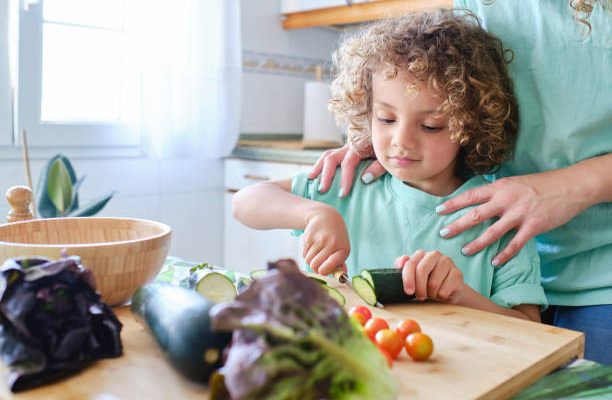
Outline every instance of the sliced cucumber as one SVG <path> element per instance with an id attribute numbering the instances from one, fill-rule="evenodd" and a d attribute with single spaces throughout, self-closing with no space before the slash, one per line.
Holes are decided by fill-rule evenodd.
<path id="1" fill-rule="evenodd" d="M 268 270 L 255 270 L 250 272 L 250 277 L 253 279 L 257 279 L 267 274 L 268 272 Z"/>
<path id="2" fill-rule="evenodd" d="M 371 287 L 373 290 L 377 301 L 383 304 L 404 303 L 415 299 L 415 295 L 407 295 L 404 290 L 402 278 L 402 270 L 395 268 L 383 268 L 381 269 L 370 269 L 362 271 L 361 276 L 367 280 L 368 274 L 371 279 Z"/>
<path id="3" fill-rule="evenodd" d="M 345 297 L 336 289 L 326 284 L 321 286 L 323 288 L 327 291 L 328 294 L 342 306 L 344 306 L 346 302 Z"/>
<path id="4" fill-rule="evenodd" d="M 309 278 L 318 283 L 322 285 L 327 285 L 327 281 L 319 275 L 311 272 L 305 272 L 305 275 Z"/>
<path id="5" fill-rule="evenodd" d="M 360 273 L 362 277 L 363 277 L 369 282 L 372 287 L 374 287 L 374 283 L 371 275 L 369 271 L 368 270 L 364 270 Z"/>
<path id="6" fill-rule="evenodd" d="M 203 296 L 215 303 L 225 302 L 234 300 L 237 294 L 237 289 L 232 280 L 224 274 L 217 272 L 208 272 L 198 280 L 195 286 L 195 290 Z"/>
<path id="7" fill-rule="evenodd" d="M 354 290 L 367 304 L 371 306 L 375 306 L 377 302 L 377 297 L 373 287 L 365 277 L 359 275 L 353 277 L 351 281 Z"/>

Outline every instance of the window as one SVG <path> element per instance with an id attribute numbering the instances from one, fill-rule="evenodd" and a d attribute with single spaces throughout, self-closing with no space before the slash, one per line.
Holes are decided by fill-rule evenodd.
<path id="1" fill-rule="evenodd" d="M 11 77 L 15 75 L 15 71 L 11 67 L 9 55 L 12 50 L 9 45 L 12 34 L 11 25 L 9 25 L 11 10 L 7 1 L 2 1 L 0 4 L 0 146 L 5 146 L 12 145 L 12 130 L 13 126 L 12 119 L 12 90 Z"/>
<path id="2" fill-rule="evenodd" d="M 136 81 L 128 66 L 128 43 L 125 25 L 125 0 L 30 0 L 25 2 L 19 12 L 19 38 L 18 129 L 26 129 L 31 146 L 134 146 L 139 144 L 139 135 L 136 131 L 127 127 L 136 92 L 132 86 Z"/>

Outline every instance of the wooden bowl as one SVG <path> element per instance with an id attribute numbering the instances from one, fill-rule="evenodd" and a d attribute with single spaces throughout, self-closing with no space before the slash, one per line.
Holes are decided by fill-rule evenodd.
<path id="1" fill-rule="evenodd" d="M 83 217 L 79 218 L 61 218 L 30 220 L 0 225 L 0 264 L 9 258 L 18 257 L 43 256 L 55 259 L 60 258 L 63 249 L 67 254 L 80 256 L 84 266 L 92 271 L 96 281 L 97 289 L 100 293 L 104 302 L 111 306 L 122 304 L 128 301 L 137 289 L 154 278 L 160 270 L 169 251 L 171 235 L 171 228 L 165 224 L 141 219 L 115 218 Z"/>

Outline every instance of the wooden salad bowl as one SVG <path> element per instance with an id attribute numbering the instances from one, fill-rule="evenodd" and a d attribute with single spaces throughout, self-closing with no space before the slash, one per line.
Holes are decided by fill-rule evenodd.
<path id="1" fill-rule="evenodd" d="M 139 219 L 105 217 L 82 217 L 78 218 L 61 218 L 29 220 L 0 225 L 0 264 L 9 258 L 42 256 L 54 259 L 60 258 L 64 250 L 67 255 L 80 256 L 83 266 L 92 271 L 96 282 L 96 287 L 105 303 L 112 306 L 126 303 L 137 289 L 151 280 L 158 274 L 168 253 L 171 239 L 171 228 L 163 223 Z"/>

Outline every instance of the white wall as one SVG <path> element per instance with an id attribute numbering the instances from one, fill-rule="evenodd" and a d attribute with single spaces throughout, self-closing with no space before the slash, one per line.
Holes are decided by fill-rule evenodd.
<path id="1" fill-rule="evenodd" d="M 144 158 L 109 158 L 99 159 L 71 157 L 71 153 L 65 149 L 56 149 L 67 155 L 71 160 L 78 176 L 87 175 L 80 191 L 82 204 L 92 198 L 106 193 L 111 190 L 117 190 L 116 194 L 99 216 L 119 216 L 152 219 L 166 223 L 173 228 L 171 254 L 191 259 L 222 263 L 222 257 L 223 192 L 222 185 L 223 175 L 222 162 L 218 160 L 175 159 L 159 160 Z M 4 193 L 11 185 L 22 185 L 26 182 L 22 163 L 18 160 L 0 160 L 0 192 Z M 41 170 L 46 160 L 41 158 L 32 160 L 32 172 L 35 187 Z M 3 195 L 0 204 L 0 218 L 3 222 L 8 210 L 8 206 Z"/>
<path id="2" fill-rule="evenodd" d="M 328 28 L 315 28 L 286 31 L 282 29 L 282 18 L 280 12 L 280 0 L 241 0 L 243 22 L 242 27 L 243 61 L 245 65 L 243 77 L 243 103 L 241 133 L 302 133 L 304 83 L 315 78 L 312 71 L 307 72 L 315 64 L 329 61 L 333 50 L 339 38 L 339 32 Z M 258 67 L 248 67 L 249 60 L 259 62 Z M 277 64 L 279 68 L 265 68 L 266 63 Z"/>
<path id="3" fill-rule="evenodd" d="M 45 156 L 32 158 L 32 173 L 35 187 L 41 169 L 47 159 L 57 152 L 62 152 L 70 158 L 78 176 L 87 175 L 80 192 L 84 201 L 112 190 L 119 191 L 99 216 L 123 216 L 157 220 L 169 224 L 173 229 L 171 254 L 189 259 L 223 264 L 223 165 L 221 160 L 185 159 L 173 159 L 159 160 L 142 157 L 85 158 L 67 149 L 49 149 Z M 305 65 L 314 60 L 328 60 L 338 34 L 332 31 L 313 29 L 294 31 L 282 31 L 279 0 L 242 0 L 243 30 L 243 47 L 246 53 L 257 56 L 271 54 L 277 60 L 300 59 Z M 281 133 L 301 133 L 304 82 L 309 79 L 305 74 L 287 74 L 257 71 L 244 73 L 242 132 Z M 11 186 L 26 184 L 25 176 L 18 149 L 0 147 L 0 195 Z M 8 206 L 3 195 L 0 204 L 0 223 L 4 221 Z"/>

